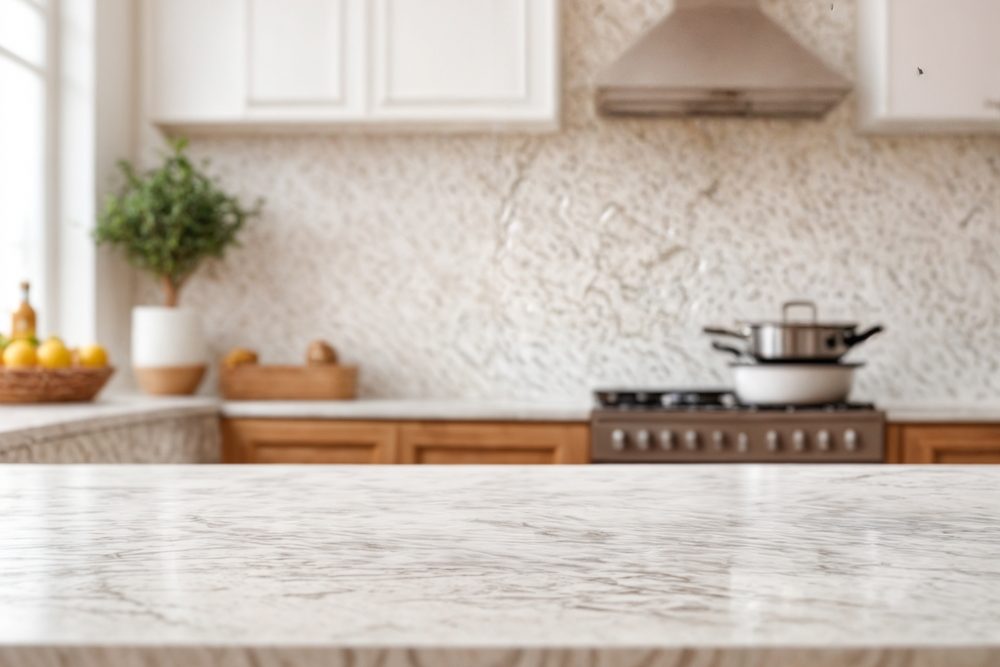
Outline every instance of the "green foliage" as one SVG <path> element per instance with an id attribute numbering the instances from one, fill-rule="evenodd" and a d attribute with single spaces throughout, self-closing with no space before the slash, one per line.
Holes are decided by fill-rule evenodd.
<path id="1" fill-rule="evenodd" d="M 98 245 L 106 243 L 121 248 L 131 265 L 156 275 L 164 285 L 167 305 L 176 305 L 178 291 L 206 257 L 222 258 L 226 249 L 235 244 L 237 235 L 247 219 L 259 213 L 260 202 L 251 209 L 244 208 L 236 198 L 220 190 L 210 178 L 196 168 L 185 154 L 186 142 L 180 139 L 172 143 L 162 165 L 141 175 L 126 160 L 118 163 L 126 182 L 118 196 L 109 196 L 94 233 Z"/>

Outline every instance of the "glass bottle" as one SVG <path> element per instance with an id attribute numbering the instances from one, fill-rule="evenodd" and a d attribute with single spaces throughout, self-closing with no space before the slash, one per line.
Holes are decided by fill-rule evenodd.
<path id="1" fill-rule="evenodd" d="M 25 281 L 20 284 L 22 292 L 22 300 L 19 306 L 14 312 L 12 318 L 11 337 L 15 339 L 27 339 L 34 338 L 36 334 L 36 314 L 29 302 L 29 291 L 30 287 L 29 282 Z"/>

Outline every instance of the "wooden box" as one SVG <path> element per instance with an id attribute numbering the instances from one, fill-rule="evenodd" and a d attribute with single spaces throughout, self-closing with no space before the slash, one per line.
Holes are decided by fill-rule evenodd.
<path id="1" fill-rule="evenodd" d="M 221 368 L 219 384 L 222 397 L 229 400 L 337 400 L 352 399 L 356 397 L 358 367 L 329 364 L 322 364 L 301 366 L 244 364 L 233 368 Z"/>

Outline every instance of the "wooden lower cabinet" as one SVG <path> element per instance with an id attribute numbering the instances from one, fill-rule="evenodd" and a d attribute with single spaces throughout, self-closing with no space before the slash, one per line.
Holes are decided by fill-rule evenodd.
<path id="1" fill-rule="evenodd" d="M 589 427 L 585 425 L 554 424 L 422 423 L 401 425 L 399 443 L 400 463 L 413 464 L 576 464 L 589 462 Z"/>
<path id="2" fill-rule="evenodd" d="M 222 461 L 227 463 L 338 464 L 360 464 L 393 463 L 397 457 L 397 429 L 391 424 L 376 422 L 358 422 L 314 420 L 225 419 L 222 423 L 223 451 Z"/>
<path id="3" fill-rule="evenodd" d="M 464 464 L 572 464 L 589 462 L 589 427 L 585 424 L 542 423 L 412 422 L 258 419 L 223 419 L 222 424 L 224 463 L 342 464 L 381 463 Z"/>
<path id="4" fill-rule="evenodd" d="M 983 464 L 987 463 L 1000 464 L 1000 425 L 903 425 L 890 425 L 887 435 L 887 460 L 891 463 Z"/>

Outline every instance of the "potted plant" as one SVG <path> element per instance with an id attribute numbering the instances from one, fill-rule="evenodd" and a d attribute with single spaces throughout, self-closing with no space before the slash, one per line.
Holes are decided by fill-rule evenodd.
<path id="1" fill-rule="evenodd" d="M 132 332 L 132 362 L 138 384 L 146 393 L 183 395 L 195 393 L 207 367 L 208 351 L 198 314 L 194 309 L 179 306 L 181 290 L 205 259 L 223 257 L 225 250 L 236 243 L 237 236 L 247 219 L 259 213 L 259 203 L 252 209 L 244 208 L 235 197 L 226 193 L 192 163 L 185 153 L 186 141 L 173 141 L 160 166 L 140 175 L 128 161 L 118 163 L 126 183 L 117 195 L 109 196 L 94 233 L 97 243 L 121 248 L 130 264 L 153 275 L 162 286 L 164 298 L 163 306 L 138 306 L 133 309 Z"/>

